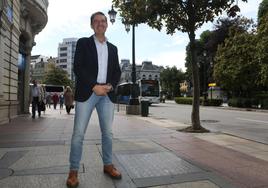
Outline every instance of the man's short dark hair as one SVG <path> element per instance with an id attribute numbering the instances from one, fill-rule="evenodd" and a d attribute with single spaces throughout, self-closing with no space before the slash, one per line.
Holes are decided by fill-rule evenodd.
<path id="1" fill-rule="evenodd" d="M 105 17 L 105 18 L 107 22 L 107 18 L 103 12 L 98 11 L 98 12 L 93 13 L 91 16 L 91 26 L 93 23 L 93 21 L 96 15 L 101 15 Z"/>

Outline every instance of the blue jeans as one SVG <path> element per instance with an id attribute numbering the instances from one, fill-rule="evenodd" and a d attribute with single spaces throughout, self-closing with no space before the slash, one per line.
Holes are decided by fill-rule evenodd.
<path id="1" fill-rule="evenodd" d="M 102 158 L 104 165 L 112 164 L 112 126 L 114 115 L 114 104 L 110 100 L 108 96 L 98 96 L 93 93 L 87 101 L 83 102 L 77 102 L 76 100 L 75 107 L 75 113 L 74 126 L 71 143 L 71 148 L 69 162 L 70 160 L 70 170 L 78 170 L 82 154 L 84 136 L 87 129 L 92 112 L 96 106 L 96 109 L 98 114 L 100 127 L 101 131 L 102 141 Z"/>

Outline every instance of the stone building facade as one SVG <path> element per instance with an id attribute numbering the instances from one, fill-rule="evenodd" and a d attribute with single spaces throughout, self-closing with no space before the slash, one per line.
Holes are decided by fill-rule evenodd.
<path id="1" fill-rule="evenodd" d="M 30 81 L 35 80 L 39 81 L 37 82 L 43 84 L 47 73 L 51 70 L 53 66 L 56 66 L 56 58 L 48 57 L 40 55 L 33 55 L 35 56 L 31 56 L 30 74 Z"/>
<path id="2" fill-rule="evenodd" d="M 35 44 L 34 39 L 35 35 L 39 33 L 45 26 L 48 20 L 47 15 L 48 0 L 1 0 L 0 3 L 0 124 L 8 122 L 19 114 L 29 113 L 29 72 L 31 52 L 32 48 Z"/>
<path id="3" fill-rule="evenodd" d="M 143 61 L 141 65 L 136 65 L 136 80 L 144 79 L 149 80 L 160 80 L 160 72 L 162 71 L 163 67 L 158 67 L 160 66 L 153 65 L 152 61 Z M 128 59 L 122 59 L 120 64 L 122 72 L 121 76 L 120 83 L 127 82 L 131 82 L 132 64 L 131 65 Z"/>

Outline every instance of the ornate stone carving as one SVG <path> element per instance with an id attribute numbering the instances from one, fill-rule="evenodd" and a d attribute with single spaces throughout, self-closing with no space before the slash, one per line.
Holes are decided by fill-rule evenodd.
<path id="1" fill-rule="evenodd" d="M 21 1 L 21 8 L 20 6 L 21 15 L 24 19 L 25 18 L 29 15 L 29 9 L 28 11 L 25 3 L 25 2 Z"/>

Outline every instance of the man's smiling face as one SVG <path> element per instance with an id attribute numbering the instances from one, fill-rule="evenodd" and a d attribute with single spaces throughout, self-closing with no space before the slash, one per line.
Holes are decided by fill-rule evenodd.
<path id="1" fill-rule="evenodd" d="M 96 35 L 104 35 L 104 33 L 105 33 L 108 26 L 106 17 L 102 15 L 98 14 L 99 15 L 95 15 L 93 21 L 91 25 L 91 27 L 94 31 Z"/>

